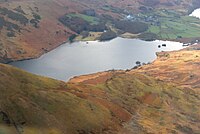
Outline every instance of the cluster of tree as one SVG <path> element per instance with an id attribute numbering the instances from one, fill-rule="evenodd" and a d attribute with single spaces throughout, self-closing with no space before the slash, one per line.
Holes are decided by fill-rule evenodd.
<path id="1" fill-rule="evenodd" d="M 86 30 L 88 25 L 89 25 L 89 23 L 81 18 L 77 17 L 69 17 L 65 15 L 65 16 L 60 17 L 59 20 L 61 23 L 68 27 L 72 30 L 79 34 L 83 31 L 84 31 Z"/>
<path id="2" fill-rule="evenodd" d="M 6 8 L 0 8 L 0 14 L 1 14 L 8 17 L 9 18 L 15 21 L 17 21 L 24 25 L 27 25 L 25 24 L 29 23 L 29 19 L 25 16 L 25 12 L 22 10 L 21 6 L 18 6 L 18 7 L 14 9 L 15 10 L 14 11 L 12 11 L 13 10 L 9 10 Z M 41 19 L 41 16 L 33 12 L 32 15 L 33 13 L 33 19 L 30 20 L 30 23 L 36 28 L 37 28 L 40 26 L 38 25 Z M 5 22 L 1 17 L 0 22 L 1 23 L 0 26 L 1 29 L 2 25 L 7 25 L 8 29 L 12 29 L 14 28 L 15 30 L 19 30 L 19 26 L 10 22 Z M 15 11 L 17 11 L 15 12 L 14 12 Z"/>
<path id="3" fill-rule="evenodd" d="M 0 28 L 3 28 L 4 24 L 5 26 L 5 21 L 3 17 L 0 17 Z"/>
<path id="4" fill-rule="evenodd" d="M 10 31 L 14 30 L 18 30 L 21 28 L 19 26 L 13 23 L 7 21 L 2 17 L 0 17 L 0 29 L 4 27 L 8 28 L 6 29 Z"/>
<path id="5" fill-rule="evenodd" d="M 150 62 L 146 63 L 143 62 L 142 64 L 140 61 L 136 61 L 135 64 L 136 64 L 132 69 L 131 67 L 131 71 L 133 69 L 137 69 L 138 67 L 146 65 L 151 64 Z M 128 71 L 130 71 L 130 69 L 125 70 Z"/>
<path id="6" fill-rule="evenodd" d="M 88 31 L 98 32 L 102 32 L 108 28 L 106 27 L 105 23 L 100 23 L 98 24 L 92 25 L 88 25 L 87 28 Z"/>
<path id="7" fill-rule="evenodd" d="M 147 41 L 153 41 L 157 39 L 158 39 L 158 37 L 155 33 L 147 32 L 148 33 L 143 33 L 138 36 L 140 39 Z"/>
<path id="8" fill-rule="evenodd" d="M 22 14 L 26 14 L 25 13 L 21 7 L 22 6 L 19 6 L 14 9 L 14 10 Z"/>
<path id="9" fill-rule="evenodd" d="M 41 19 L 40 15 L 37 14 L 33 12 L 33 16 L 34 18 L 30 20 L 30 23 L 36 28 L 38 28 L 40 26 L 38 25 Z"/>
<path id="10" fill-rule="evenodd" d="M 115 27 L 125 32 L 127 32 L 131 33 L 136 34 L 144 32 L 148 29 L 148 24 L 141 22 L 134 22 L 125 20 L 121 20 L 119 21 L 114 21 Z"/>
<path id="11" fill-rule="evenodd" d="M 7 36 L 10 37 L 15 37 L 15 35 L 14 31 L 9 31 L 8 33 L 7 31 Z"/>
<path id="12" fill-rule="evenodd" d="M 83 38 L 85 38 L 89 36 L 91 34 L 87 31 L 85 31 L 81 32 L 82 39 Z"/>
<path id="13" fill-rule="evenodd" d="M 0 17 L 0 28 L 1 30 L 4 26 L 8 32 L 7 33 L 7 37 L 15 37 L 15 31 L 18 30 L 16 31 L 20 32 L 20 27 L 18 25 L 11 22 L 7 21 L 2 17 Z"/>
<path id="14" fill-rule="evenodd" d="M 60 17 L 59 20 L 61 23 L 68 27 L 73 31 L 74 31 L 79 34 L 84 31 L 89 31 L 100 32 L 104 32 L 102 31 L 106 30 L 106 28 L 105 23 L 101 23 L 92 25 L 90 23 L 83 19 L 79 17 L 69 17 L 65 15 L 65 16 Z"/>
<path id="15" fill-rule="evenodd" d="M 76 37 L 75 33 L 74 35 L 73 33 L 69 38 L 69 41 L 71 44 Z"/>
<path id="16" fill-rule="evenodd" d="M 117 37 L 117 34 L 115 32 L 111 31 L 107 31 L 105 32 L 100 36 L 99 40 L 101 41 L 105 41 L 113 39 Z"/>
<path id="17" fill-rule="evenodd" d="M 20 23 L 25 25 L 29 22 L 28 18 L 27 18 L 23 15 L 19 13 L 14 12 L 11 10 L 6 9 L 8 8 L 0 8 L 0 14 L 5 15 L 9 16 L 7 17 L 15 21 L 21 22 Z"/>

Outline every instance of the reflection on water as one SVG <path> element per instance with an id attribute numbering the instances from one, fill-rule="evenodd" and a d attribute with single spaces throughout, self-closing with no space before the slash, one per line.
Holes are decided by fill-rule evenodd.
<path id="1" fill-rule="evenodd" d="M 149 42 L 143 41 L 136 39 L 131 39 L 117 38 L 107 42 L 89 41 L 88 43 L 84 42 L 76 42 L 71 44 L 67 43 L 62 45 L 54 50 L 44 55 L 37 59 L 21 61 L 10 63 L 12 65 L 36 74 L 46 76 L 65 81 L 72 77 L 87 74 L 108 70 L 115 69 L 129 69 L 135 66 L 136 61 L 140 61 L 141 63 L 145 63 L 152 62 L 156 57 L 155 53 L 161 51 L 165 51 L 178 50 L 182 48 L 182 43 L 166 41 L 155 41 Z M 166 44 L 166 47 L 162 47 L 162 44 Z M 161 48 L 157 47 L 161 44 Z"/>

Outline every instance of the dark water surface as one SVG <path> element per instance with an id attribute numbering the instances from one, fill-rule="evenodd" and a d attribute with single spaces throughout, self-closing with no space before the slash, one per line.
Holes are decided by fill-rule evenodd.
<path id="1" fill-rule="evenodd" d="M 151 62 L 156 59 L 156 52 L 178 50 L 182 48 L 182 43 L 166 41 L 154 41 L 150 42 L 144 41 L 137 39 L 126 39 L 118 37 L 118 38 L 112 40 L 107 42 L 90 41 L 88 42 L 76 42 L 71 44 L 67 43 L 60 46 L 52 51 L 45 54 L 39 58 L 35 59 L 15 62 L 9 64 L 25 70 L 32 73 L 57 79 L 66 81 L 70 78 L 76 76 L 87 74 L 114 69 L 129 69 L 135 66 L 135 62 L 139 61 L 142 63 L 146 63 Z M 168 45 L 165 47 L 158 48 L 158 46 L 164 44 Z"/>

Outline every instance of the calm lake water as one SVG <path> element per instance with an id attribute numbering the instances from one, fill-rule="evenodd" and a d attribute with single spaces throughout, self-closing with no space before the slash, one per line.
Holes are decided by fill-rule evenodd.
<path id="1" fill-rule="evenodd" d="M 200 8 L 195 10 L 189 15 L 192 16 L 196 17 L 200 19 Z"/>
<path id="2" fill-rule="evenodd" d="M 32 73 L 57 79 L 66 81 L 70 78 L 76 76 L 114 69 L 129 69 L 135 66 L 135 62 L 139 61 L 142 63 L 146 63 L 151 62 L 156 59 L 156 52 L 178 50 L 182 48 L 182 43 L 166 41 L 154 41 L 150 42 L 144 41 L 137 39 L 125 39 L 119 37 L 107 42 L 90 41 L 88 42 L 77 42 L 70 44 L 68 43 L 64 44 L 50 52 L 45 54 L 37 59 L 28 60 L 9 63 L 12 65 L 25 70 Z M 158 46 L 164 44 L 168 45 L 165 47 L 158 48 Z"/>

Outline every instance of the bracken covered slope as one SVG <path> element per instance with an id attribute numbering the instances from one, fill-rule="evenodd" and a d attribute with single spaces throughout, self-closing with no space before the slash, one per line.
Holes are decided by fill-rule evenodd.
<path id="1" fill-rule="evenodd" d="M 108 109 L 100 105 L 82 98 L 70 93 L 68 85 L 62 82 L 54 80 L 33 75 L 10 66 L 1 64 L 0 67 L 0 89 L 1 93 L 0 98 L 0 134 L 14 134 L 18 133 L 33 134 L 54 134 L 67 133 L 71 134 L 82 133 L 102 133 L 111 129 L 115 130 L 115 126 L 111 121 L 112 117 Z"/>
<path id="2" fill-rule="evenodd" d="M 200 92 L 199 82 L 200 76 L 199 69 L 200 57 L 199 45 L 179 51 L 158 53 L 159 57 L 154 63 L 140 67 L 138 69 L 123 71 L 113 71 L 100 73 L 78 77 L 73 79 L 67 83 L 60 82 L 55 80 L 34 75 L 28 73 L 4 64 L 0 64 L 0 92 L 1 90 L 0 101 L 1 121 L 0 132 L 4 134 L 11 133 L 33 134 L 40 133 L 67 133 L 71 134 L 76 133 L 82 134 L 87 133 L 108 133 L 131 134 L 162 133 L 198 134 L 200 131 Z"/>

